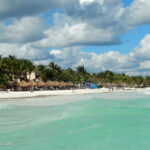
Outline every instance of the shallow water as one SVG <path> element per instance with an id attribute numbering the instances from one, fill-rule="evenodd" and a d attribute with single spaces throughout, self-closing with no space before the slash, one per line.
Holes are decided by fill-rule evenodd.
<path id="1" fill-rule="evenodd" d="M 145 92 L 132 92 L 127 92 L 113 93 L 93 94 L 65 96 L 23 99 L 5 100 L 0 101 L 0 150 L 146 150 L 150 149 L 150 95 Z"/>

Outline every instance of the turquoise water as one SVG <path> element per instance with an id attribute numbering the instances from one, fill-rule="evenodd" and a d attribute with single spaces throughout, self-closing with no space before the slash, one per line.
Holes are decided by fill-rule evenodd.
<path id="1" fill-rule="evenodd" d="M 6 100 L 0 101 L 0 150 L 146 150 L 150 149 L 150 95 L 145 95 L 144 92 L 125 92 L 123 93 L 116 93 L 94 94 L 83 95 L 54 97 L 36 98 L 16 100 Z"/>

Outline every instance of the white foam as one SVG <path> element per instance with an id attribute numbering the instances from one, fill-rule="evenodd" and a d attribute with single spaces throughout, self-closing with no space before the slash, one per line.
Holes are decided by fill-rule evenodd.
<path id="1" fill-rule="evenodd" d="M 8 108 L 9 105 L 5 103 L 0 103 L 0 109 Z"/>
<path id="2" fill-rule="evenodd" d="M 150 95 L 150 91 L 145 91 L 147 92 L 144 92 L 145 95 Z"/>

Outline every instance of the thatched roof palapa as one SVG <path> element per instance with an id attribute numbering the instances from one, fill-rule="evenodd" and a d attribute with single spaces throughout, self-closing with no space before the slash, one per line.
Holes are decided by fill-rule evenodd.
<path id="1" fill-rule="evenodd" d="M 60 81 L 60 86 L 62 87 L 66 87 L 67 84 L 66 83 L 62 81 L 61 83 Z"/>
<path id="2" fill-rule="evenodd" d="M 8 85 L 11 87 L 17 87 L 18 85 L 17 81 L 9 81 Z"/>
<path id="3" fill-rule="evenodd" d="M 58 81 L 54 81 L 54 87 L 59 87 L 60 85 L 60 84 Z"/>
<path id="4" fill-rule="evenodd" d="M 18 87 L 28 87 L 28 83 L 24 81 L 21 81 L 18 85 Z"/>
<path id="5" fill-rule="evenodd" d="M 46 85 L 46 83 L 45 83 L 41 80 L 37 82 L 37 87 L 45 87 Z"/>
<path id="6" fill-rule="evenodd" d="M 73 83 L 69 81 L 67 84 L 67 87 L 73 87 L 75 85 Z"/>
<path id="7" fill-rule="evenodd" d="M 102 85 L 105 87 L 109 88 L 113 87 L 113 84 L 111 83 L 103 83 Z"/>
<path id="8" fill-rule="evenodd" d="M 45 83 L 47 87 L 54 87 L 55 86 L 53 81 L 49 81 L 51 80 L 48 81 Z"/>
<path id="9" fill-rule="evenodd" d="M 36 86 L 36 82 L 35 82 L 32 80 L 31 80 L 27 83 L 28 87 L 35 87 Z"/>

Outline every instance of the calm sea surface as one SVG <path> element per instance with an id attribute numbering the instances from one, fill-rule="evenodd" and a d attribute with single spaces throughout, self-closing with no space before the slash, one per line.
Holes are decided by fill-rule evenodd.
<path id="1" fill-rule="evenodd" d="M 150 92 L 134 92 L 93 94 L 82 95 L 66 96 L 51 97 L 10 100 L 4 100 L 0 101 L 0 150 L 149 150 L 150 148 Z"/>

